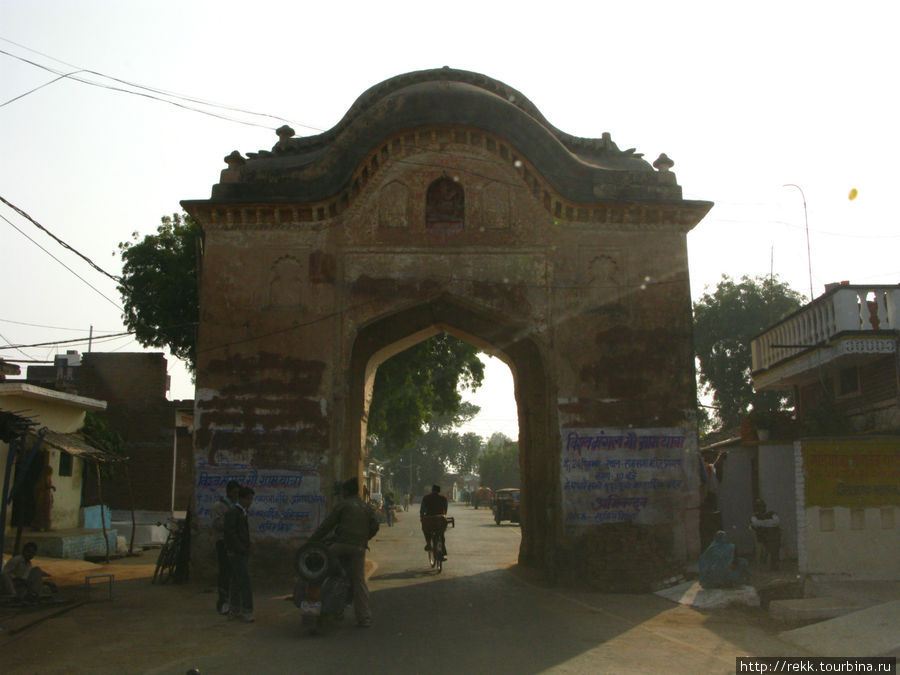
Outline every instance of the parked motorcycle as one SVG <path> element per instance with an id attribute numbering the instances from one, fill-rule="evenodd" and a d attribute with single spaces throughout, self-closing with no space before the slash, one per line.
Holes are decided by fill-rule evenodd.
<path id="1" fill-rule="evenodd" d="M 332 555 L 325 542 L 309 542 L 299 549 L 296 558 L 295 565 L 299 578 L 295 587 L 293 597 L 294 604 L 301 610 L 301 625 L 314 635 L 323 633 L 330 622 L 342 620 L 345 608 L 352 603 L 352 587 L 350 583 L 348 561 Z"/>

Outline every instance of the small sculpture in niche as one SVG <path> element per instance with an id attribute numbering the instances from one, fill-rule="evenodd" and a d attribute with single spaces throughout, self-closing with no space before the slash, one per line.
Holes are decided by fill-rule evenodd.
<path id="1" fill-rule="evenodd" d="M 428 188 L 426 195 L 426 228 L 462 229 L 464 224 L 465 200 L 463 188 L 458 182 L 444 175 L 433 182 Z"/>

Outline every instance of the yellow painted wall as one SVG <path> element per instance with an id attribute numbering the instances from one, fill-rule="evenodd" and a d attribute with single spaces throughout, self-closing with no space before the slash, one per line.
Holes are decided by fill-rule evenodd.
<path id="1" fill-rule="evenodd" d="M 6 394 L 0 393 L 0 407 L 8 411 L 22 411 L 21 415 L 32 419 L 38 423 L 39 427 L 47 426 L 50 430 L 60 433 L 71 433 L 79 430 L 83 425 L 86 412 L 85 408 L 76 405 L 71 401 L 54 401 L 39 399 L 19 394 Z"/>
<path id="2" fill-rule="evenodd" d="M 872 437 L 805 440 L 797 443 L 795 448 L 798 500 L 798 525 L 801 543 L 799 560 L 800 571 L 812 574 L 842 575 L 862 579 L 900 579 L 900 491 L 900 441 L 895 438 Z"/>
<path id="3" fill-rule="evenodd" d="M 78 431 L 84 424 L 86 410 L 84 406 L 73 400 L 48 400 L 15 393 L 0 392 L 0 408 L 9 411 L 21 411 L 21 415 L 31 418 L 39 424 L 37 428 L 46 427 L 55 432 L 62 433 L 72 433 Z M 53 483 L 56 488 L 51 516 L 51 527 L 55 530 L 80 527 L 81 491 L 84 463 L 79 457 L 73 457 L 72 476 L 59 476 L 60 451 L 42 445 L 41 449 L 49 452 L 49 464 L 53 469 Z M 0 471 L 5 471 L 9 448 L 7 444 L 0 442 Z M 6 526 L 10 525 L 11 507 L 8 509 Z M 29 450 L 33 441 L 29 440 L 25 443 Z M 14 481 L 14 474 L 10 480 Z"/>

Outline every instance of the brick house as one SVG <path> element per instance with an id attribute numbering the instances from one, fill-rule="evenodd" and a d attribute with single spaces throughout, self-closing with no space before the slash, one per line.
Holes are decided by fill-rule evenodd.
<path id="1" fill-rule="evenodd" d="M 84 529 L 82 509 L 82 489 L 90 466 L 117 459 L 89 445 L 76 433 L 82 428 L 87 412 L 102 412 L 106 406 L 104 401 L 38 386 L 21 381 L 0 382 L 0 412 L 28 419 L 32 428 L 22 435 L 9 437 L 9 443 L 0 442 L 0 466 L 6 467 L 1 496 L 0 521 L 2 549 L 12 551 L 17 531 L 27 529 L 27 541 L 36 541 L 40 555 L 81 558 L 86 552 L 101 552 L 106 546 L 101 532 Z M 54 489 L 53 504 L 46 521 L 39 526 L 36 521 L 35 486 L 43 472 L 49 468 Z M 116 531 L 110 529 L 107 533 L 115 547 Z"/>

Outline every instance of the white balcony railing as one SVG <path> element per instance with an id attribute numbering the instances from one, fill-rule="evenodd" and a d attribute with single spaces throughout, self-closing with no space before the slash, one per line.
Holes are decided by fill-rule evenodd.
<path id="1" fill-rule="evenodd" d="M 837 286 L 755 338 L 751 342 L 753 373 L 763 371 L 786 359 L 826 343 L 837 335 L 849 332 L 900 331 L 900 286 L 858 286 L 843 285 Z"/>

